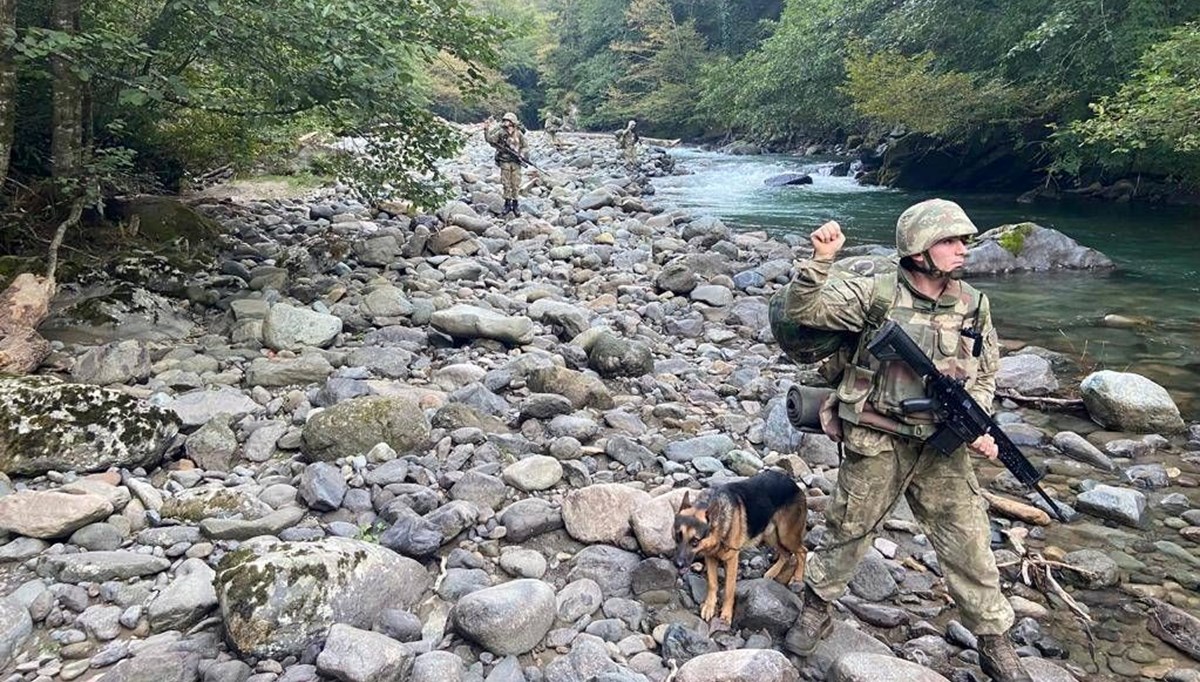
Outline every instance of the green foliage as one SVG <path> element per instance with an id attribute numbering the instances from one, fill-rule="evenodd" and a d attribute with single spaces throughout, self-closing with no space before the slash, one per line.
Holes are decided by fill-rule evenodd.
<path id="1" fill-rule="evenodd" d="M 418 78 L 440 59 L 451 58 L 458 67 L 448 74 L 451 85 L 470 95 L 483 92 L 487 82 L 485 70 L 499 63 L 497 47 L 509 34 L 493 19 L 479 14 L 470 0 L 426 0 L 396 4 L 387 0 L 274 0 L 268 3 L 244 3 L 233 0 L 114 0 L 86 5 L 81 30 L 73 35 L 44 27 L 45 17 L 29 7 L 19 24 L 14 48 L 27 84 L 47 81 L 46 56 L 67 55 L 76 74 L 88 84 L 94 122 L 101 130 L 117 119 L 125 123 L 121 133 L 97 135 L 109 144 L 136 150 L 138 162 L 159 172 L 170 184 L 185 173 L 228 163 L 242 168 L 285 143 L 282 137 L 299 131 L 296 124 L 318 122 L 346 135 L 409 126 L 402 134 L 384 136 L 396 142 L 396 155 L 384 163 L 412 163 L 403 177 L 387 184 L 364 178 L 365 184 L 421 192 L 426 181 L 413 183 L 433 168 L 432 158 L 452 148 L 447 131 L 427 111 L 428 93 L 418 86 Z M 36 142 L 37 119 L 18 121 L 18 134 Z M 46 97 L 49 91 L 26 87 L 22 94 Z"/>
<path id="2" fill-rule="evenodd" d="M 402 118 L 395 118 L 387 124 L 373 128 L 361 140 L 361 146 L 334 156 L 330 170 L 345 181 L 366 202 L 377 202 L 400 195 L 420 207 L 431 208 L 441 204 L 449 198 L 449 185 L 437 170 L 437 161 L 457 153 L 464 141 L 459 134 L 426 111 L 415 110 Z"/>
<path id="3" fill-rule="evenodd" d="M 1095 114 L 1091 119 L 1075 122 L 1071 128 L 1086 144 L 1095 145 L 1119 154 L 1143 150 L 1190 155 L 1200 154 L 1200 64 L 1200 23 L 1192 22 L 1173 31 L 1167 39 L 1150 47 L 1142 57 L 1134 74 L 1114 95 L 1103 97 L 1090 106 Z"/>
<path id="4" fill-rule="evenodd" d="M 611 48 L 624 58 L 625 72 L 608 91 L 606 99 L 597 112 L 598 117 L 613 124 L 629 118 L 640 119 L 643 130 L 658 134 L 693 134 L 697 132 L 694 103 L 699 87 L 698 75 L 708 58 L 703 39 L 697 32 L 693 22 L 676 22 L 667 0 L 632 0 L 625 16 L 630 32 L 630 39 L 613 43 Z"/>
<path id="5" fill-rule="evenodd" d="M 840 90 L 852 100 L 854 108 L 866 118 L 888 125 L 904 125 L 908 130 L 946 137 L 955 137 L 973 127 L 1033 115 L 1025 108 L 1026 94 L 995 79 L 954 71 L 936 72 L 934 53 L 926 52 L 910 57 L 894 51 L 868 53 L 864 44 L 855 43 L 850 46 L 846 62 L 846 81 Z"/>

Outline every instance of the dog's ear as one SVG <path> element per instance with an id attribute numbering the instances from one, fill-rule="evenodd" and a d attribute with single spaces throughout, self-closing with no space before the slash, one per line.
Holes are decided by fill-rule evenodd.
<path id="1" fill-rule="evenodd" d="M 689 507 L 690 501 L 690 491 L 686 491 L 681 501 L 680 508 L 680 512 L 684 509 Z"/>

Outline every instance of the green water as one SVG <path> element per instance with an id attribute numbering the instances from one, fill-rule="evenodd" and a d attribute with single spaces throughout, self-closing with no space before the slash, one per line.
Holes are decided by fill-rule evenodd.
<path id="1" fill-rule="evenodd" d="M 1068 354 L 1084 368 L 1139 372 L 1168 388 L 1188 420 L 1200 417 L 1200 209 L 1081 203 L 1017 204 L 1013 196 L 942 194 L 961 203 L 982 231 L 1009 222 L 1029 221 L 1058 230 L 1110 257 L 1118 266 L 1112 271 L 1015 274 L 971 280 L 992 297 L 994 319 L 1003 338 L 1035 344 Z M 848 244 L 893 244 L 895 219 L 906 206 L 934 195 L 860 186 L 852 180 L 822 175 L 830 164 L 811 159 L 780 156 L 738 157 L 686 149 L 673 152 L 679 167 L 692 173 L 654 180 L 658 202 L 713 215 L 738 228 L 806 233 L 826 220 L 837 219 L 848 233 Z M 798 171 L 812 173 L 815 184 L 796 187 L 769 188 L 762 181 L 774 174 Z M 1137 319 L 1143 323 L 1130 328 L 1112 328 L 1101 322 L 1110 313 Z"/>

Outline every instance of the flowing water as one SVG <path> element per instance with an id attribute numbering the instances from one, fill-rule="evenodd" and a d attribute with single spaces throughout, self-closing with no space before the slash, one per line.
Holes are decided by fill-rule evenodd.
<path id="1" fill-rule="evenodd" d="M 970 279 L 993 299 L 993 316 L 1002 338 L 1039 345 L 1068 354 L 1082 372 L 1100 368 L 1137 372 L 1158 382 L 1170 391 L 1188 422 L 1200 416 L 1200 209 L 1084 204 L 1017 204 L 1011 196 L 946 194 L 963 205 L 982 231 L 1006 223 L 1029 221 L 1055 229 L 1109 256 L 1117 265 L 1113 271 L 1030 273 Z M 680 168 L 691 173 L 654 180 L 658 203 L 717 216 L 738 228 L 805 234 L 826 220 L 837 219 L 848 233 L 848 245 L 893 244 L 895 219 L 905 207 L 932 195 L 861 186 L 849 178 L 828 176 L 832 162 L 783 156 L 739 157 L 684 149 L 674 153 Z M 1178 518 L 1158 506 L 1166 493 L 1182 493 L 1200 507 L 1195 480 L 1200 474 L 1200 464 L 1178 448 L 1154 454 L 1149 460 L 1184 471 L 1189 483 L 1177 478 L 1164 488 L 1148 492 L 1151 521 L 1142 529 L 1117 528 L 1088 517 L 1067 525 L 1054 524 L 1037 532 L 1032 547 L 1099 548 L 1118 561 L 1127 584 L 1141 585 L 1186 609 L 1195 609 L 1200 588 L 1200 554 L 1194 543 L 1180 539 Z M 1090 661 L 1088 638 L 1070 613 L 1060 605 L 1040 624 L 1064 645 L 1070 661 L 1085 668 L 1089 680 L 1158 680 L 1166 669 L 1199 665 L 1146 631 L 1146 608 L 1123 590 L 1075 590 L 1074 595 L 1092 612 L 1096 663 Z M 1086 434 L 1099 428 L 1081 414 L 1021 410 L 1026 420 L 1052 433 L 1063 428 Z M 1031 450 L 1036 462 L 1049 464 L 1051 472 L 1044 483 L 1062 492 L 1080 486 L 1080 468 Z M 782 172 L 810 172 L 812 185 L 771 188 L 763 180 Z M 1119 470 L 1139 461 L 1119 460 L 1117 473 L 1089 472 L 1081 475 L 1128 487 Z M 1106 314 L 1131 318 L 1139 323 L 1120 327 L 1103 324 Z M 1059 377 L 1066 383 L 1079 377 Z"/>
<path id="2" fill-rule="evenodd" d="M 1200 417 L 1200 209 L 1076 203 L 1017 204 L 1011 196 L 946 194 L 942 197 L 959 201 L 982 231 L 1003 224 L 1028 221 L 1059 230 L 1084 245 L 1102 251 L 1118 265 L 1115 271 L 1032 273 L 970 279 L 993 299 L 993 316 L 1001 336 L 1058 350 L 1090 369 L 1101 368 L 1137 372 L 1167 387 L 1187 419 Z M 735 156 L 685 149 L 673 152 L 679 167 L 691 173 L 654 180 L 659 202 L 721 217 L 727 224 L 741 228 L 805 234 L 826 220 L 838 220 L 849 235 L 847 244 L 893 244 L 895 220 L 905 207 L 933 195 L 857 185 L 851 178 L 828 176 L 832 162 L 785 156 Z M 774 188 L 763 185 L 766 178 L 784 172 L 807 172 L 813 176 L 813 185 Z M 1120 328 L 1101 324 L 1104 317 L 1111 314 L 1135 319 L 1141 324 Z"/>

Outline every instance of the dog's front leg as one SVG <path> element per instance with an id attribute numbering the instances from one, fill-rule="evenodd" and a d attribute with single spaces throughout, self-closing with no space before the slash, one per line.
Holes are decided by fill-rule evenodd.
<path id="1" fill-rule="evenodd" d="M 725 568 L 724 597 L 721 615 L 722 620 L 731 627 L 734 608 L 734 602 L 739 565 L 739 553 L 736 551 L 725 557 Z"/>
<path id="2" fill-rule="evenodd" d="M 701 609 L 701 617 L 705 622 L 710 621 L 716 612 L 717 604 L 717 599 L 718 579 L 717 570 L 718 566 L 717 561 L 713 556 L 705 557 L 705 564 L 707 583 L 707 593 Z"/>

